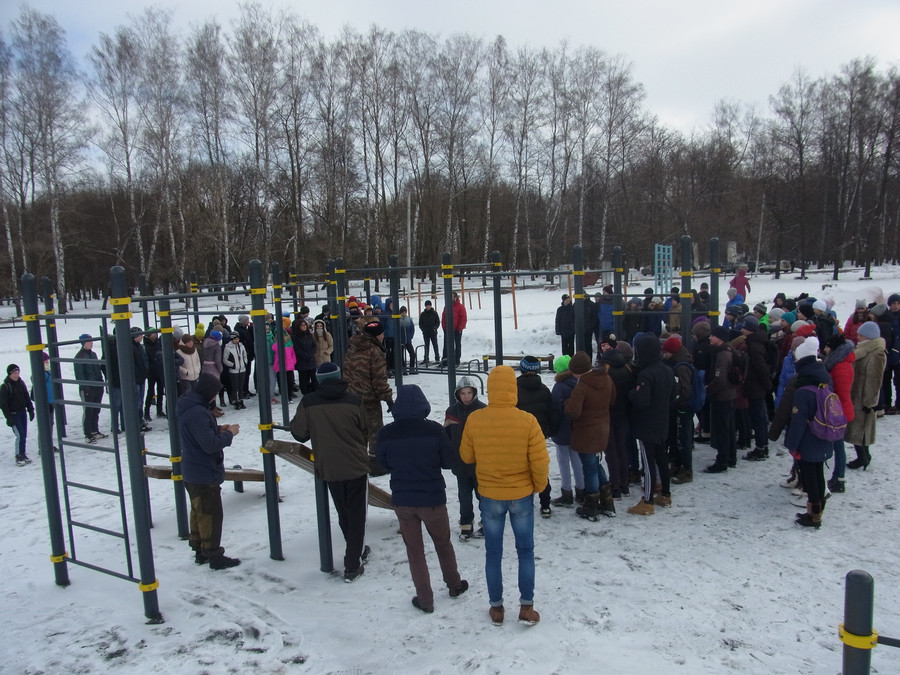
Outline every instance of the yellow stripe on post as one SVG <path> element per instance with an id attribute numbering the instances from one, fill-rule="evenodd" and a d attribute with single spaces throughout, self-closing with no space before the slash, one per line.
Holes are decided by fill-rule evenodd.
<path id="1" fill-rule="evenodd" d="M 50 558 L 51 562 L 55 564 L 64 562 L 69 556 L 67 552 L 64 552 L 62 555 L 58 556 L 51 555 Z"/>
<path id="2" fill-rule="evenodd" d="M 115 305 L 113 306 L 120 305 L 126 305 L 131 303 L 131 297 L 123 297 L 121 298 L 110 298 L 110 304 Z"/>
<path id="3" fill-rule="evenodd" d="M 847 632 L 842 622 L 839 626 L 839 637 L 843 643 L 851 647 L 859 649 L 873 649 L 877 644 L 878 632 L 873 630 L 872 635 L 866 636 L 855 635 Z"/>
<path id="4" fill-rule="evenodd" d="M 252 288 L 250 292 L 252 296 L 253 295 L 265 295 L 267 291 L 266 292 L 266 288 Z"/>
<path id="5" fill-rule="evenodd" d="M 258 429 L 261 431 L 270 431 L 274 428 L 272 423 L 266 423 L 264 424 L 262 423 L 258 425 Z"/>
<path id="6" fill-rule="evenodd" d="M 26 348 L 27 351 L 43 351 L 47 345 L 43 344 L 35 344 L 33 345 L 27 345 Z"/>
<path id="7" fill-rule="evenodd" d="M 249 316 L 264 316 L 268 314 L 268 311 L 264 309 L 259 309 L 257 310 L 250 310 L 249 314 L 251 315 Z"/>
<path id="8" fill-rule="evenodd" d="M 116 320 L 123 320 L 132 318 L 132 312 L 124 312 L 122 313 L 115 313 L 111 314 L 111 319 L 115 321 Z"/>
<path id="9" fill-rule="evenodd" d="M 139 589 L 143 592 L 148 592 L 156 590 L 159 586 L 158 578 L 149 584 L 145 584 L 139 583 L 138 585 Z"/>

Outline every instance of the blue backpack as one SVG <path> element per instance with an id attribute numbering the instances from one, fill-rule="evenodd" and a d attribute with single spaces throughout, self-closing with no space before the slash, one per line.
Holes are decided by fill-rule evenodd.
<path id="1" fill-rule="evenodd" d="M 682 362 L 691 369 L 692 374 L 691 383 L 691 395 L 687 402 L 688 406 L 694 413 L 698 413 L 703 409 L 706 399 L 705 376 L 705 371 L 696 369 L 693 363 L 687 362 Z"/>

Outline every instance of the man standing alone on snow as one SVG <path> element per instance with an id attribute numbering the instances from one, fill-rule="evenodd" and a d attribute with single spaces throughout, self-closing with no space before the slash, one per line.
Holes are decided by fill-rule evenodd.
<path id="1" fill-rule="evenodd" d="M 535 575 L 533 495 L 542 491 L 548 483 L 549 458 L 544 437 L 537 419 L 531 414 L 516 408 L 517 398 L 516 375 L 511 367 L 502 365 L 494 368 L 488 376 L 488 404 L 486 408 L 472 412 L 466 421 L 459 453 L 464 462 L 475 463 L 480 497 L 480 508 L 485 539 L 486 573 L 490 604 L 489 614 L 494 625 L 502 624 L 504 617 L 502 567 L 503 534 L 507 513 L 514 534 L 518 559 L 518 582 L 520 598 L 519 622 L 529 625 L 537 623 L 541 616 L 532 608 Z"/>

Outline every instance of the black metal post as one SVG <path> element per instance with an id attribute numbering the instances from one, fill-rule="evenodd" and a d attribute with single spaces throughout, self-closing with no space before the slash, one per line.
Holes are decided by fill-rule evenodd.
<path id="1" fill-rule="evenodd" d="M 333 287 L 338 311 L 338 331 L 340 334 L 340 356 L 339 365 L 343 365 L 343 359 L 348 347 L 349 333 L 347 322 L 346 301 L 348 295 L 347 291 L 346 272 L 343 258 L 339 257 L 332 262 L 328 270 L 332 280 L 330 287 Z"/>
<path id="2" fill-rule="evenodd" d="M 574 297 L 575 327 L 575 343 L 576 351 L 586 351 L 585 342 L 585 328 L 583 278 L 584 272 L 583 253 L 583 249 L 581 245 L 574 245 L 572 253 L 573 257 Z"/>
<path id="3" fill-rule="evenodd" d="M 444 356 L 448 370 L 448 392 L 451 405 L 455 399 L 454 395 L 456 382 L 456 362 L 453 311 L 453 299 L 452 292 L 453 273 L 452 254 L 445 251 L 442 255 L 442 276 L 444 284 Z"/>
<path id="4" fill-rule="evenodd" d="M 292 301 L 293 312 L 292 313 L 295 319 L 299 314 L 299 306 L 298 289 L 296 267 L 292 264 L 288 269 L 288 277 L 289 285 Z"/>
<path id="5" fill-rule="evenodd" d="M 180 440 L 177 407 L 178 394 L 177 389 L 176 366 L 174 353 L 173 330 L 171 318 L 171 305 L 169 299 L 160 299 L 158 315 L 160 323 L 160 333 L 166 412 L 168 420 L 168 432 L 170 448 L 170 460 L 172 464 L 172 474 L 178 535 L 182 539 L 187 539 L 189 535 L 189 523 L 184 485 L 182 480 Z"/>
<path id="6" fill-rule="evenodd" d="M 398 265 L 400 260 L 396 254 L 390 254 L 389 259 L 389 291 L 393 300 L 393 307 L 392 314 L 388 318 L 393 328 L 392 344 L 393 356 L 393 363 L 388 365 L 394 370 L 396 388 L 402 386 L 402 362 L 403 358 L 400 331 L 400 318 L 401 320 L 399 294 L 400 286 Z"/>
<path id="7" fill-rule="evenodd" d="M 52 380 L 51 384 L 54 401 L 59 401 L 64 399 L 62 384 L 58 382 L 61 378 L 61 371 L 58 359 L 59 353 L 57 344 L 58 340 L 55 321 L 55 290 L 49 278 L 45 276 L 41 278 L 42 289 L 45 302 L 45 315 L 51 318 L 47 322 L 47 349 L 51 357 L 50 370 Z M 67 437 L 66 424 L 65 405 L 54 405 L 52 412 L 55 419 L 56 431 L 60 437 Z M 34 379 L 35 384 L 39 381 L 43 384 L 43 367 L 39 379 Z M 48 451 L 53 453 L 52 444 Z M 52 427 L 51 429 L 51 444 L 52 440 Z M 41 448 L 46 452 L 48 448 Z"/>
<path id="8" fill-rule="evenodd" d="M 199 291 L 198 280 L 196 272 L 190 272 L 189 276 L 190 288 L 190 292 L 193 296 L 192 299 L 192 306 L 194 318 L 194 327 L 196 330 L 196 325 L 200 322 L 199 307 L 199 303 L 197 295 Z"/>
<path id="9" fill-rule="evenodd" d="M 684 234 L 681 238 L 681 285 L 680 294 L 681 310 L 682 342 L 689 350 L 693 344 L 693 337 L 691 332 L 692 320 L 692 308 L 693 294 L 692 290 L 693 258 L 692 240 L 690 236 Z"/>
<path id="10" fill-rule="evenodd" d="M 150 325 L 148 302 L 143 298 L 140 302 L 143 318 L 143 325 L 145 329 L 149 329 Z M 145 298 L 148 294 L 148 282 L 146 274 L 142 273 L 139 276 L 139 292 L 141 297 Z"/>
<path id="11" fill-rule="evenodd" d="M 719 281 L 721 270 L 719 260 L 719 238 L 713 237 L 709 241 L 710 249 L 710 298 L 709 302 L 708 313 L 710 324 L 714 327 L 720 324 L 719 318 L 720 314 L 719 307 Z"/>
<path id="12" fill-rule="evenodd" d="M 270 557 L 274 560 L 284 560 L 282 545 L 278 499 L 277 472 L 274 455 L 265 448 L 267 442 L 273 439 L 273 420 L 269 395 L 269 373 L 267 357 L 263 357 L 264 367 L 257 367 L 257 401 L 260 421 L 259 428 L 261 435 L 261 451 L 263 455 L 263 464 L 270 551 Z M 262 346 L 263 351 L 267 346 L 264 323 L 266 312 L 265 308 L 266 286 L 261 260 L 250 260 L 251 307 L 250 316 L 253 321 L 254 343 Z M 283 407 L 287 405 L 287 397 L 283 397 Z M 273 276 L 276 270 L 273 264 Z M 256 352 L 259 358 L 260 350 Z"/>
<path id="13" fill-rule="evenodd" d="M 291 392 L 287 375 L 284 338 L 285 332 L 282 313 L 282 282 L 280 265 L 276 262 L 271 263 L 274 310 L 276 321 L 275 329 L 276 343 L 276 350 L 280 369 L 276 376 L 280 384 L 282 416 L 286 423 L 289 418 L 289 405 Z"/>
<path id="14" fill-rule="evenodd" d="M 500 272 L 502 268 L 499 251 L 493 251 L 491 256 L 494 275 L 493 280 L 494 302 L 495 349 L 496 365 L 503 365 L 503 354 L 502 305 L 501 301 L 502 297 L 502 291 L 501 284 L 502 280 Z"/>
<path id="15" fill-rule="evenodd" d="M 120 376 L 129 476 L 131 490 L 140 575 L 139 587 L 143 592 L 145 615 L 153 623 L 164 622 L 159 609 L 157 593 L 158 582 L 155 575 L 152 545 L 150 533 L 149 493 L 143 471 L 143 444 L 139 430 L 140 425 L 138 407 L 143 403 L 136 398 L 134 361 L 131 357 L 133 337 L 130 331 L 130 299 L 127 295 L 124 267 L 116 266 L 110 272 L 111 301 L 114 310 L 112 316 L 115 326 L 115 334 Z"/>
<path id="16" fill-rule="evenodd" d="M 613 312 L 614 322 L 614 333 L 618 339 L 625 339 L 624 324 L 625 293 L 623 276 L 624 272 L 624 266 L 623 253 L 620 246 L 614 246 L 613 251 L 614 293 L 614 308 Z"/>
<path id="17" fill-rule="evenodd" d="M 38 426 L 38 448 L 49 448 L 49 452 L 42 452 L 40 456 L 51 545 L 51 561 L 54 567 L 55 583 L 60 586 L 68 586 L 70 582 L 67 569 L 63 521 L 61 511 L 58 482 L 49 421 L 49 400 L 43 384 L 43 369 L 41 329 L 38 320 L 38 308 L 37 287 L 34 276 L 30 274 L 25 274 L 21 277 L 23 297 L 23 318 L 25 322 L 28 342 L 27 347 L 34 386 L 32 393 L 35 403 Z"/>
<path id="18" fill-rule="evenodd" d="M 368 263 L 365 267 L 363 289 L 363 293 L 367 304 L 371 304 L 371 276 L 368 270 L 369 266 Z"/>
<path id="19" fill-rule="evenodd" d="M 845 576 L 845 595 L 843 631 L 853 636 L 867 638 L 873 634 L 874 581 L 870 574 L 862 570 L 852 570 Z M 843 649 L 843 675 L 869 675 L 871 666 L 871 650 L 874 645 L 857 647 L 852 645 L 845 639 Z"/>

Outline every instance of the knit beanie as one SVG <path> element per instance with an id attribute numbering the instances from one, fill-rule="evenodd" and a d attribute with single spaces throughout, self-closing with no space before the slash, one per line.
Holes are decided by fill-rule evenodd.
<path id="1" fill-rule="evenodd" d="M 863 299 L 857 299 L 855 305 L 855 309 L 858 310 L 863 310 L 867 309 L 867 304 L 865 300 Z"/>
<path id="2" fill-rule="evenodd" d="M 222 333 L 218 330 L 214 330 L 210 332 L 209 337 L 217 341 L 221 341 L 222 337 Z"/>
<path id="3" fill-rule="evenodd" d="M 586 352 L 578 351 L 571 359 L 569 365 L 569 370 L 575 375 L 581 375 L 591 370 L 591 362 L 589 357 Z"/>
<path id="4" fill-rule="evenodd" d="M 813 307 L 811 304 L 803 303 L 798 306 L 798 315 L 801 315 L 806 318 L 812 318 L 814 314 Z"/>
<path id="5" fill-rule="evenodd" d="M 752 332 L 756 332 L 759 327 L 759 322 L 757 318 L 753 315 L 749 315 L 744 317 L 741 328 Z"/>
<path id="6" fill-rule="evenodd" d="M 782 315 L 781 319 L 790 325 L 795 323 L 798 319 L 796 310 L 788 310 Z"/>
<path id="7" fill-rule="evenodd" d="M 691 334 L 698 340 L 703 340 L 709 337 L 711 333 L 711 326 L 707 319 L 696 323 L 695 323 L 691 329 Z"/>
<path id="8" fill-rule="evenodd" d="M 682 346 L 682 342 L 680 337 L 676 335 L 673 335 L 664 342 L 662 346 L 662 351 L 671 354 L 673 354 L 679 350 Z"/>
<path id="9" fill-rule="evenodd" d="M 18 371 L 20 370 L 18 365 L 12 363 L 8 365 L 7 370 L 7 375 L 11 375 L 13 372 Z"/>
<path id="10" fill-rule="evenodd" d="M 764 315 L 767 313 L 767 307 L 762 303 L 758 303 L 753 307 L 753 312 L 757 314 Z"/>
<path id="11" fill-rule="evenodd" d="M 802 337 L 808 337 L 816 335 L 816 331 L 814 326 L 810 324 L 806 324 L 798 329 L 795 334 Z"/>
<path id="12" fill-rule="evenodd" d="M 894 293 L 888 297 L 887 304 L 890 305 L 896 302 L 900 302 L 900 294 Z"/>
<path id="13" fill-rule="evenodd" d="M 809 325 L 806 321 L 802 320 L 797 320 L 791 324 L 791 332 L 796 334 L 802 327 Z"/>
<path id="14" fill-rule="evenodd" d="M 770 324 L 776 323 L 780 322 L 785 312 L 783 309 L 776 307 L 771 310 L 768 313 L 770 320 Z"/>
<path id="15" fill-rule="evenodd" d="M 376 336 L 381 335 L 384 331 L 384 327 L 380 321 L 374 320 L 376 321 L 370 321 L 365 324 L 364 329 L 365 333 L 372 336 Z"/>
<path id="16" fill-rule="evenodd" d="M 211 401 L 218 393 L 221 387 L 221 382 L 219 377 L 208 373 L 202 373 L 198 379 L 194 390 L 201 395 L 204 401 Z"/>
<path id="17" fill-rule="evenodd" d="M 316 370 L 316 378 L 319 383 L 329 380 L 339 379 L 341 376 L 341 371 L 337 364 L 330 362 L 324 362 Z"/>
<path id="18" fill-rule="evenodd" d="M 858 336 L 871 340 L 880 337 L 880 330 L 878 324 L 871 321 L 867 321 L 860 326 L 857 332 Z"/>
<path id="19" fill-rule="evenodd" d="M 86 333 L 79 336 L 79 341 L 83 342 L 92 341 L 93 341 L 93 337 L 89 334 Z"/>
<path id="20" fill-rule="evenodd" d="M 572 357 L 568 355 L 563 355 L 556 358 L 553 363 L 553 368 L 556 373 L 561 373 L 569 369 L 570 362 Z"/>
<path id="21" fill-rule="evenodd" d="M 795 351 L 795 360 L 798 361 L 806 357 L 811 356 L 815 357 L 818 353 L 818 340 L 811 338 L 804 340 L 803 344 L 797 347 Z"/>
<path id="22" fill-rule="evenodd" d="M 883 303 L 878 303 L 870 309 L 871 313 L 877 317 L 883 317 L 887 312 L 887 306 Z"/>
<path id="23" fill-rule="evenodd" d="M 617 342 L 616 349 L 622 353 L 628 363 L 633 360 L 633 349 L 631 345 L 626 341 L 622 340 Z"/>
<path id="24" fill-rule="evenodd" d="M 730 334 L 728 329 L 722 326 L 717 326 L 711 330 L 711 335 L 718 338 L 724 342 L 730 342 Z"/>
<path id="25" fill-rule="evenodd" d="M 813 304 L 813 309 L 825 312 L 827 311 L 827 305 L 825 301 L 821 299 L 817 299 Z"/>
<path id="26" fill-rule="evenodd" d="M 807 339 L 803 337 L 798 336 L 794 337 L 791 343 L 791 351 L 795 351 L 797 347 L 801 345 Z"/>
<path id="27" fill-rule="evenodd" d="M 172 333 L 173 339 L 179 341 L 183 338 L 185 334 L 184 330 L 179 327 L 174 327 Z"/>
<path id="28" fill-rule="evenodd" d="M 843 334 L 838 332 L 836 332 L 826 341 L 825 346 L 829 348 L 833 351 L 838 348 L 846 342 L 846 340 Z"/>
<path id="29" fill-rule="evenodd" d="M 541 368 L 541 362 L 535 357 L 531 355 L 526 355 L 520 362 L 519 367 L 521 372 L 540 372 Z"/>

